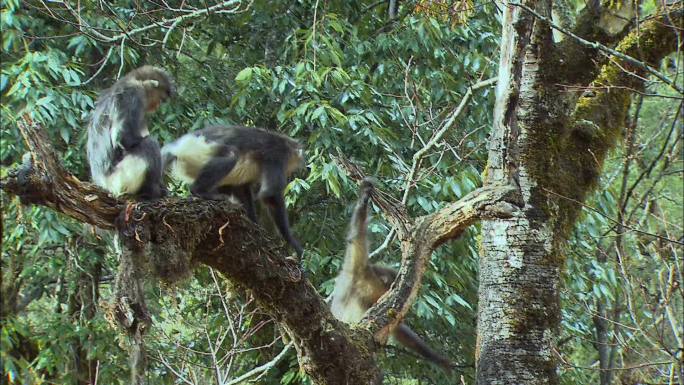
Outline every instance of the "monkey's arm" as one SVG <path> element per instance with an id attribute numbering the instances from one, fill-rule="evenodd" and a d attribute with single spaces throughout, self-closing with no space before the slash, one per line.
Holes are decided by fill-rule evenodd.
<path id="1" fill-rule="evenodd" d="M 359 196 L 353 212 L 347 237 L 347 245 L 343 269 L 355 271 L 366 267 L 368 263 L 367 226 L 367 218 L 368 204 L 373 187 L 373 183 L 368 179 L 364 179 L 361 184 Z"/>
<path id="2" fill-rule="evenodd" d="M 117 95 L 118 115 L 118 121 L 121 126 L 117 128 L 120 130 L 117 141 L 127 152 L 139 145 L 142 140 L 149 134 L 145 128 L 145 107 L 144 92 L 140 89 L 132 87 L 126 87 L 123 92 Z"/>
<path id="3" fill-rule="evenodd" d="M 397 341 L 401 343 L 404 346 L 416 352 L 426 359 L 443 368 L 447 373 L 451 373 L 454 364 L 448 359 L 435 351 L 431 348 L 409 327 L 402 322 L 395 330 L 393 334 Z"/>

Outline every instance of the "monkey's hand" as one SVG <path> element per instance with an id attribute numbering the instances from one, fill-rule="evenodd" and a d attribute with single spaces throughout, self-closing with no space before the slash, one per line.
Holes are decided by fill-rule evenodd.
<path id="1" fill-rule="evenodd" d="M 377 184 L 377 180 L 375 178 L 369 177 L 365 177 L 361 182 L 360 188 L 362 192 L 370 192 L 374 189 Z"/>
<path id="2" fill-rule="evenodd" d="M 375 187 L 377 181 L 373 178 L 367 177 L 362 180 L 360 187 L 360 200 L 366 205 Z"/>

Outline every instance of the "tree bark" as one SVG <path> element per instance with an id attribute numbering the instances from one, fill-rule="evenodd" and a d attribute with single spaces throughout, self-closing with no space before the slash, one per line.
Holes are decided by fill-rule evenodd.
<path id="1" fill-rule="evenodd" d="M 560 320 L 559 288 L 561 284 L 560 275 L 564 262 L 562 255 L 564 243 L 581 210 L 581 203 L 597 182 L 603 160 L 612 147 L 623 126 L 632 89 L 640 89 L 647 74 L 641 69 L 615 57 L 603 67 L 566 68 L 563 63 L 579 60 L 570 51 L 565 58 L 552 42 L 550 26 L 515 4 L 509 3 L 505 9 L 498 83 L 486 183 L 511 183 L 519 188 L 525 206 L 511 217 L 485 222 L 482 228 L 477 350 L 476 354 L 478 384 L 558 384 L 557 364 L 554 355 L 554 339 Z M 681 4 L 641 25 L 638 31 L 627 35 L 617 46 L 616 50 L 653 65 L 676 48 L 681 29 Z M 563 91 L 562 84 L 579 84 L 588 87 L 590 80 L 597 90 L 578 98 Z M 551 3 L 547 0 L 529 0 L 521 3 L 549 20 Z M 584 54 L 592 54 L 592 50 L 583 49 Z M 576 75 L 587 71 L 592 76 Z M 591 30 L 579 24 L 578 29 Z"/>
<path id="2" fill-rule="evenodd" d="M 477 383 L 482 384 L 557 384 L 556 365 L 551 348 L 560 317 L 558 288 L 561 264 L 553 252 L 554 229 L 548 214 L 540 206 L 544 199 L 535 177 L 524 160 L 529 154 L 544 147 L 534 128 L 548 113 L 542 106 L 538 90 L 543 87 L 543 78 L 546 65 L 543 52 L 550 50 L 551 30 L 518 7 L 509 6 L 505 9 L 497 95 L 494 113 L 494 130 L 490 144 L 487 183 L 512 183 L 520 189 L 524 203 L 523 209 L 510 219 L 497 220 L 484 223 L 482 230 L 483 236 L 480 260 L 480 278 L 476 357 L 477 363 Z M 549 17 L 551 4 L 547 1 L 528 1 L 526 5 Z"/>

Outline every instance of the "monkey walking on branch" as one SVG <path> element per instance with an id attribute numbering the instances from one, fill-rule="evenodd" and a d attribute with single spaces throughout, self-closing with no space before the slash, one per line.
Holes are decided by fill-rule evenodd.
<path id="1" fill-rule="evenodd" d="M 368 256 L 367 227 L 368 204 L 374 186 L 370 179 L 364 179 L 361 185 L 359 197 L 353 212 L 347 238 L 347 245 L 342 269 L 336 280 L 332 298 L 331 311 L 335 317 L 346 323 L 354 323 L 360 321 L 371 306 L 389 289 L 398 273 L 393 269 L 369 263 Z M 443 368 L 447 373 L 451 373 L 453 366 L 452 362 L 433 350 L 411 329 L 405 323 L 400 323 L 393 333 L 393 337 L 404 346 L 416 352 L 429 361 Z"/>
<path id="2" fill-rule="evenodd" d="M 233 197 L 239 201 L 252 221 L 257 222 L 252 186 L 258 186 L 257 198 L 267 205 L 275 224 L 282 236 L 295 250 L 300 258 L 303 253 L 303 248 L 297 239 L 292 235 L 285 205 L 284 192 L 291 174 L 306 166 L 303 148 L 301 144 L 289 137 L 265 129 L 236 126 L 213 126 L 186 134 L 175 141 L 164 146 L 162 150 L 164 169 L 169 169 L 175 178 L 191 184 L 190 190 L 192 194 L 207 199 L 225 199 Z"/>
<path id="3" fill-rule="evenodd" d="M 99 96 L 88 126 L 87 153 L 93 182 L 115 196 L 131 195 L 141 199 L 155 199 L 163 196 L 167 193 L 162 182 L 162 163 L 159 143 L 149 134 L 145 114 L 155 112 L 163 102 L 175 95 L 175 85 L 170 75 L 160 67 L 144 66 L 130 72 L 111 87 L 103 91 Z"/>

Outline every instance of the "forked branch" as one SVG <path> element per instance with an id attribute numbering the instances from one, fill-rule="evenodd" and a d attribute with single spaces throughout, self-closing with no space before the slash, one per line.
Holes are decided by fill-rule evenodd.
<path id="1" fill-rule="evenodd" d="M 367 313 L 364 319 L 378 342 L 384 344 L 392 330 L 402 321 L 413 303 L 420 287 L 431 254 L 438 246 L 447 241 L 458 237 L 471 225 L 477 221 L 496 218 L 509 218 L 515 214 L 520 203 L 520 199 L 517 188 L 507 185 L 503 186 L 489 185 L 477 189 L 456 202 L 452 203 L 435 213 L 413 219 L 409 217 L 404 206 L 388 194 L 376 189 L 376 193 L 372 195 L 373 202 L 383 211 L 384 217 L 397 228 L 402 250 L 402 260 L 398 275 L 391 287 Z M 348 160 L 338 157 L 337 161 L 353 180 L 361 181 L 365 176 L 359 167 Z"/>

